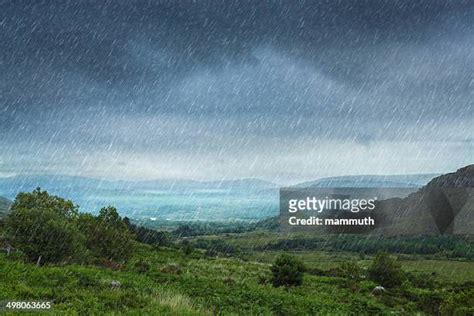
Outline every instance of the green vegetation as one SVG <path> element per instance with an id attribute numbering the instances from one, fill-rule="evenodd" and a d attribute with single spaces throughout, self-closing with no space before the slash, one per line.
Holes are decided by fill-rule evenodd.
<path id="1" fill-rule="evenodd" d="M 353 252 L 369 254 L 374 254 L 381 251 L 393 253 L 408 254 L 417 254 L 430 255 L 437 254 L 444 257 L 451 258 L 464 258 L 474 260 L 474 248 L 471 246 L 473 241 L 465 237 L 455 236 L 451 235 L 431 236 L 417 236 L 391 237 L 382 239 L 377 236 L 351 235 L 327 235 L 323 236 L 299 235 L 283 238 L 263 245 L 257 246 L 255 250 L 316 250 Z"/>
<path id="2" fill-rule="evenodd" d="M 303 281 L 303 276 L 305 268 L 302 262 L 297 258 L 286 254 L 282 254 L 276 259 L 275 263 L 271 266 L 272 276 L 272 284 L 276 287 L 282 286 L 289 287 L 294 286 L 298 286 L 302 285 Z"/>
<path id="3" fill-rule="evenodd" d="M 170 233 L 165 231 L 159 231 L 145 227 L 132 224 L 129 218 L 125 217 L 123 221 L 127 226 L 130 231 L 134 234 L 136 240 L 140 242 L 153 245 L 164 246 L 169 246 L 172 241 L 172 237 Z"/>
<path id="4" fill-rule="evenodd" d="M 441 252 L 415 252 L 380 253 L 347 251 L 359 241 L 364 243 L 360 236 L 339 236 L 333 241 L 327 238 L 329 246 L 323 247 L 324 236 L 281 235 L 266 231 L 210 236 L 184 237 L 141 227 L 121 219 L 114 207 L 103 208 L 97 216 L 81 213 L 72 202 L 50 195 L 46 191 L 36 190 L 31 193 L 19 193 L 4 226 L 0 226 L 0 245 L 12 244 L 17 251 L 0 253 L 0 301 L 11 300 L 23 301 L 42 300 L 53 302 L 53 312 L 73 314 L 122 314 L 208 315 L 212 314 L 236 315 L 388 314 L 468 315 L 474 313 L 474 264 L 465 254 L 455 257 L 446 253 L 449 244 L 469 252 L 471 240 L 459 238 L 426 238 Z M 294 240 L 300 244 L 307 240 L 306 247 L 291 251 L 283 250 L 273 245 L 290 245 Z M 383 248 L 396 240 L 379 240 L 380 244 L 375 248 Z M 420 236 L 412 239 L 398 240 L 399 244 L 412 243 Z M 381 293 L 374 290 L 381 285 L 386 288 Z M 35 264 L 40 255 L 43 264 L 39 266 Z M 310 249 L 315 243 L 319 245 L 317 250 Z M 377 244 L 375 238 L 366 245 Z"/>
<path id="5" fill-rule="evenodd" d="M 46 265 L 39 268 L 32 264 L 26 263 L 8 258 L 0 253 L 0 300 L 47 300 L 53 303 L 52 311 L 63 314 L 82 314 L 127 313 L 134 312 L 144 314 L 205 315 L 209 312 L 194 304 L 190 297 L 180 291 L 177 287 L 164 285 L 156 275 L 167 276 L 159 270 L 168 264 L 160 260 L 159 256 L 178 256 L 176 252 L 154 252 L 150 248 L 135 244 L 134 247 L 138 247 L 137 253 L 131 262 L 127 265 L 122 266 L 119 270 L 97 266 L 72 264 L 64 266 Z M 152 269 L 147 273 L 138 269 L 134 263 L 138 262 L 142 256 L 148 256 L 147 262 L 153 263 Z M 114 279 L 122 283 L 119 289 L 112 289 L 111 283 Z M 179 256 L 173 258 L 179 261 Z"/>
<path id="6" fill-rule="evenodd" d="M 405 279 L 405 275 L 401 268 L 401 264 L 392 258 L 390 256 L 388 253 L 381 252 L 376 255 L 372 263 L 367 270 L 368 274 L 368 278 L 386 287 L 396 287 L 401 285 Z"/>
<path id="7" fill-rule="evenodd" d="M 346 252 L 362 254 L 375 254 L 382 251 L 394 254 L 421 255 L 427 258 L 438 259 L 456 259 L 474 261 L 473 236 L 442 235 L 434 236 L 410 236 L 388 237 L 357 235 L 316 235 L 308 233 L 300 233 L 288 234 L 266 231 L 255 231 L 243 234 L 230 234 L 215 236 L 201 236 L 194 238 L 195 242 L 204 244 L 209 241 L 218 240 L 238 249 L 256 252 L 279 251 L 289 251 Z"/>
<path id="8" fill-rule="evenodd" d="M 271 283 L 271 265 L 242 261 L 235 258 L 207 258 L 203 253 L 196 250 L 188 255 L 177 249 L 162 247 L 158 249 L 148 245 L 133 243 L 135 251 L 127 263 L 113 269 L 101 266 L 72 264 L 64 266 L 48 265 L 40 267 L 0 254 L 0 291 L 0 300 L 10 299 L 25 300 L 52 300 L 55 311 L 90 314 L 115 313 L 149 313 L 199 315 L 218 313 L 226 314 L 276 314 L 295 315 L 320 313 L 327 314 L 380 314 L 399 313 L 412 314 L 419 312 L 434 314 L 442 308 L 449 316 L 453 310 L 462 315 L 472 311 L 473 283 L 438 283 L 434 285 L 419 287 L 409 281 L 381 296 L 376 296 L 371 293 L 377 283 L 364 279 L 355 282 L 344 276 L 330 276 L 330 270 L 322 270 L 328 275 L 315 275 L 304 272 L 302 285 L 297 287 L 274 287 Z M 116 290 L 111 288 L 111 280 L 119 280 L 122 286 Z M 424 278 L 425 274 L 413 273 L 420 278 Z"/>
<path id="9" fill-rule="evenodd" d="M 174 236 L 184 237 L 214 235 L 231 234 L 236 234 L 258 231 L 276 231 L 279 226 L 278 218 L 276 217 L 269 218 L 257 221 L 233 221 L 229 222 L 218 221 L 214 222 L 210 221 L 167 221 L 161 220 L 153 221 L 145 220 L 137 221 L 133 223 L 140 227 L 145 227 L 152 230 L 161 230 L 165 229 L 171 231 Z"/>
<path id="10" fill-rule="evenodd" d="M 358 281 L 359 281 L 364 278 L 364 270 L 357 262 L 353 261 L 346 261 L 341 264 L 340 269 L 341 274 L 349 280 Z"/>
<path id="11" fill-rule="evenodd" d="M 71 262 L 84 263 L 100 259 L 123 261 L 129 257 L 131 252 L 131 234 L 115 208 L 111 207 L 102 208 L 97 217 L 87 214 L 81 214 L 73 202 L 56 196 L 50 195 L 45 191 L 41 191 L 39 188 L 30 193 L 19 193 L 11 207 L 11 211 L 6 220 L 6 239 L 25 254 L 29 260 L 39 263 L 52 262 Z"/>
<path id="12" fill-rule="evenodd" d="M 110 206 L 101 209 L 97 218 L 89 214 L 80 214 L 78 221 L 78 225 L 86 240 L 85 245 L 95 257 L 104 258 L 108 260 L 121 261 L 125 261 L 130 257 L 132 249 L 132 237 L 127 226 L 120 217 L 116 209 Z"/>
<path id="13" fill-rule="evenodd" d="M 46 192 L 38 189 L 30 193 L 19 193 L 11 207 L 11 211 L 6 220 L 7 233 L 7 238 L 28 257 L 28 260 L 42 262 L 59 262 L 65 260 L 74 258 L 84 250 L 81 244 L 81 237 L 78 228 L 75 224 L 78 214 L 77 207 L 71 202 L 55 196 L 51 196 Z"/>

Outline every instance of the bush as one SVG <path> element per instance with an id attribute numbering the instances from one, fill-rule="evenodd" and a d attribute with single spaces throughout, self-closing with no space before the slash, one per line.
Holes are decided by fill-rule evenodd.
<path id="1" fill-rule="evenodd" d="M 474 315 L 474 288 L 468 288 L 456 292 L 448 293 L 443 301 L 440 305 L 439 312 L 442 315 Z"/>
<path id="2" fill-rule="evenodd" d="M 140 261 L 135 262 L 134 267 L 137 272 L 141 273 L 145 273 L 149 271 L 151 267 L 150 263 L 142 259 L 138 260 Z"/>
<path id="3" fill-rule="evenodd" d="M 406 273 L 406 276 L 408 280 L 414 287 L 421 288 L 430 288 L 432 289 L 436 287 L 436 282 L 433 273 L 428 273 L 420 272 L 422 273 L 417 273 L 409 272 L 411 273 Z"/>
<path id="4" fill-rule="evenodd" d="M 185 255 L 189 255 L 193 253 L 194 249 L 190 242 L 191 241 L 185 240 L 184 239 L 181 243 L 180 247 L 183 252 Z"/>
<path id="5" fill-rule="evenodd" d="M 284 254 L 277 258 L 271 269 L 273 276 L 272 280 L 272 284 L 276 287 L 282 286 L 289 287 L 294 286 L 298 286 L 302 285 L 303 281 L 303 276 L 305 268 L 302 262 L 296 257 Z"/>
<path id="6" fill-rule="evenodd" d="M 342 263 L 340 267 L 343 277 L 354 281 L 358 281 L 362 278 L 363 274 L 363 269 L 355 262 L 351 261 L 347 261 L 347 262 Z"/>
<path id="7" fill-rule="evenodd" d="M 372 263 L 368 269 L 368 278 L 376 282 L 385 287 L 396 287 L 401 285 L 405 279 L 404 271 L 403 273 L 400 263 L 390 257 L 389 253 L 380 252 L 376 256 Z"/>
<path id="8" fill-rule="evenodd" d="M 38 188 L 31 193 L 19 193 L 11 207 L 11 211 L 6 221 L 7 231 L 7 237 L 15 247 L 20 249 L 28 258 L 30 261 L 49 262 L 59 262 L 70 259 L 80 255 L 84 248 L 81 243 L 83 237 L 75 225 L 74 221 L 78 214 L 76 206 L 70 201 L 54 196 L 49 195 L 46 191 L 42 191 Z"/>
<path id="9" fill-rule="evenodd" d="M 6 221 L 7 239 L 14 247 L 20 249 L 30 261 L 43 263 L 48 262 L 59 262 L 70 261 L 87 262 L 92 261 L 91 255 L 101 259 L 122 261 L 128 258 L 132 252 L 131 234 L 115 208 L 111 207 L 102 208 L 97 218 L 90 214 L 81 214 L 73 202 L 50 194 L 38 188 L 30 193 L 19 193 L 11 207 L 11 211 Z"/>
<path id="10" fill-rule="evenodd" d="M 130 257 L 132 250 L 132 237 L 126 225 L 118 214 L 117 210 L 113 207 L 109 206 L 100 210 L 99 215 L 95 217 L 89 214 L 81 214 L 78 221 L 79 222 L 79 226 L 86 236 L 86 245 L 96 257 L 103 258 L 110 260 L 117 260 L 122 261 L 127 259 Z"/>
<path id="11" fill-rule="evenodd" d="M 271 277 L 265 274 L 261 274 L 257 276 L 257 283 L 261 285 L 265 285 L 270 284 L 272 280 Z"/>

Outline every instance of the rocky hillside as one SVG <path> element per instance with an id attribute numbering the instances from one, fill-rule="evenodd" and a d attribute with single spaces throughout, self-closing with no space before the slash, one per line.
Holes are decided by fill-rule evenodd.
<path id="1" fill-rule="evenodd" d="M 432 180 L 425 186 L 416 192 L 403 199 L 392 199 L 381 201 L 381 213 L 378 217 L 379 221 L 379 226 L 375 231 L 389 235 L 424 234 L 430 235 L 435 234 L 458 234 L 462 235 L 473 234 L 474 220 L 474 165 L 470 165 L 460 169 L 453 173 L 447 174 L 437 177 Z"/>
<path id="2" fill-rule="evenodd" d="M 426 186 L 430 188 L 435 187 L 460 188 L 464 188 L 469 187 L 474 188 L 474 164 L 472 164 L 457 170 L 458 171 L 448 174 L 442 175 L 431 180 Z"/>

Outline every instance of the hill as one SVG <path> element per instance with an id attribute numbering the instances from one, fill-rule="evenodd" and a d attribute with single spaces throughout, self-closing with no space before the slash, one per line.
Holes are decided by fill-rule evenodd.
<path id="1" fill-rule="evenodd" d="M 313 188 L 335 187 L 342 188 L 346 187 L 369 188 L 418 188 L 428 183 L 428 182 L 439 174 L 410 174 L 408 175 L 365 175 L 343 176 L 322 178 L 317 180 L 298 184 L 291 187 L 302 188 Z"/>
<path id="2" fill-rule="evenodd" d="M 431 180 L 427 185 L 428 188 L 433 187 L 437 187 L 460 188 L 465 188 L 467 187 L 474 188 L 474 164 L 464 167 L 459 169 L 455 172 L 442 175 Z"/>
<path id="3" fill-rule="evenodd" d="M 474 227 L 474 164 L 459 169 L 455 172 L 433 177 L 427 174 L 388 176 L 350 176 L 326 178 L 288 188 L 292 195 L 299 194 L 304 197 L 314 188 L 340 188 L 339 194 L 351 194 L 357 190 L 357 194 L 384 197 L 376 202 L 376 210 L 357 213 L 342 213 L 338 210 L 328 210 L 322 216 L 333 218 L 365 218 L 369 216 L 375 219 L 375 226 L 322 226 L 317 229 L 310 226 L 297 229 L 325 233 L 336 233 L 345 232 L 390 235 L 430 235 L 445 234 L 468 235 L 473 234 L 472 227 Z M 381 190 L 388 187 L 388 192 Z M 287 218 L 282 220 L 287 223 Z M 307 188 L 311 189 L 306 192 Z"/>
<path id="4" fill-rule="evenodd" d="M 384 201 L 380 201 L 383 212 L 380 217 L 382 221 L 376 232 L 393 235 L 418 234 L 426 235 L 439 234 L 473 234 L 472 227 L 474 227 L 474 165 L 470 165 L 460 169 L 455 172 L 439 176 L 433 179 L 425 186 L 403 199 L 391 199 Z"/>

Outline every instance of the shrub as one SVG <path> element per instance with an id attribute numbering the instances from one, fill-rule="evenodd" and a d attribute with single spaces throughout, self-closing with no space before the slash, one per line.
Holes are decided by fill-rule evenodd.
<path id="1" fill-rule="evenodd" d="M 436 286 L 436 282 L 433 273 L 417 273 L 409 272 L 411 273 L 406 273 L 406 276 L 408 280 L 414 287 L 421 288 L 435 288 Z"/>
<path id="2" fill-rule="evenodd" d="M 272 279 L 272 283 L 275 287 L 284 286 L 286 287 L 302 285 L 303 281 L 303 276 L 305 268 L 302 262 L 296 257 L 284 254 L 277 258 L 271 269 L 273 277 Z"/>
<path id="3" fill-rule="evenodd" d="M 340 267 L 343 277 L 355 281 L 357 281 L 361 279 L 363 275 L 363 269 L 355 262 L 351 261 L 347 261 L 342 263 Z"/>
<path id="4" fill-rule="evenodd" d="M 257 283 L 261 285 L 265 285 L 270 284 L 272 280 L 271 281 L 271 277 L 268 277 L 270 276 L 263 274 L 259 274 L 261 275 L 258 275 L 257 279 Z"/>
<path id="5" fill-rule="evenodd" d="M 145 273 L 149 271 L 151 267 L 150 263 L 142 259 L 141 259 L 135 263 L 134 266 L 135 270 L 140 273 Z"/>
<path id="6" fill-rule="evenodd" d="M 474 315 L 474 288 L 468 288 L 456 292 L 448 293 L 440 305 L 439 312 L 442 315 Z"/>
<path id="7" fill-rule="evenodd" d="M 95 217 L 90 214 L 80 214 L 78 221 L 81 231 L 85 233 L 86 239 L 86 245 L 96 257 L 103 258 L 110 260 L 117 260 L 122 261 L 127 259 L 130 257 L 132 250 L 132 237 L 126 225 L 118 214 L 117 210 L 113 207 L 101 208 L 99 215 Z"/>
<path id="8" fill-rule="evenodd" d="M 368 269 L 368 278 L 376 282 L 385 287 L 396 287 L 402 284 L 405 279 L 404 271 L 403 273 L 400 263 L 390 257 L 389 253 L 380 252 L 376 256 L 371 264 Z"/>
<path id="9" fill-rule="evenodd" d="M 186 240 L 183 240 L 181 243 L 181 249 L 185 255 L 190 255 L 194 250 L 193 246 L 191 245 L 190 241 Z"/>
<path id="10" fill-rule="evenodd" d="M 74 220 L 78 214 L 76 206 L 70 201 L 55 196 L 49 195 L 47 191 L 42 191 L 38 188 L 31 193 L 19 193 L 11 207 L 11 211 L 6 221 L 7 231 L 7 238 L 28 257 L 29 261 L 48 262 L 59 262 L 74 258 L 85 250 L 81 243 L 83 237 L 75 225 Z"/>

